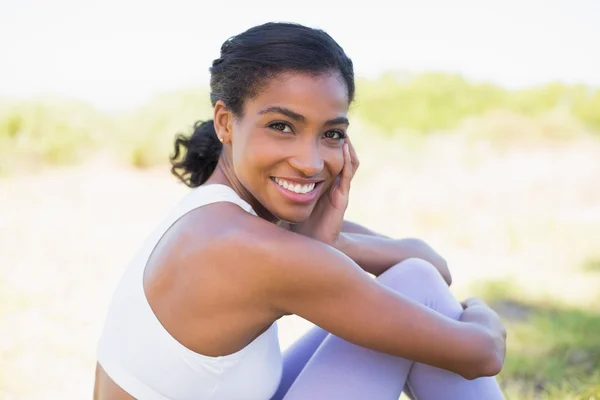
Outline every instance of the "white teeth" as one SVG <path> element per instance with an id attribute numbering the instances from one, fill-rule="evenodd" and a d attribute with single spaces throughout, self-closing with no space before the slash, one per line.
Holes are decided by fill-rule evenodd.
<path id="1" fill-rule="evenodd" d="M 315 186 L 315 183 L 305 184 L 307 185 L 296 184 L 289 182 L 279 178 L 274 178 L 275 182 L 284 188 L 290 191 L 300 194 L 304 194 L 309 192 L 313 190 Z"/>

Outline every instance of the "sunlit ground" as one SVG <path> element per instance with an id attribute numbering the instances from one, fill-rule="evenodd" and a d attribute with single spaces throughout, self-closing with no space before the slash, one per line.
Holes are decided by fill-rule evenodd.
<path id="1" fill-rule="evenodd" d="M 587 139 L 513 147 L 493 146 L 467 139 L 467 134 L 449 135 L 420 140 L 397 138 L 384 142 L 363 132 L 355 140 L 363 165 L 354 185 L 348 217 L 394 237 L 416 236 L 426 240 L 448 259 L 454 278 L 453 288 L 459 298 L 475 295 L 484 296 L 506 320 L 509 334 L 509 349 L 504 371 L 499 378 L 508 399 L 600 399 L 600 142 Z M 119 166 L 100 156 L 83 166 L 47 169 L 39 173 L 0 179 L 0 399 L 83 399 L 91 396 L 96 344 L 110 295 L 124 267 L 150 230 L 187 190 L 169 175 L 167 166 L 146 171 Z M 280 325 L 281 343 L 285 348 L 310 325 L 290 318 Z"/>

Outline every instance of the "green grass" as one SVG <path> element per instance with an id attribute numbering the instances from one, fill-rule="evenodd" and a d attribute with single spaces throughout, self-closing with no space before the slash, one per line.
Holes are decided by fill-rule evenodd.
<path id="1" fill-rule="evenodd" d="M 355 108 L 358 115 L 382 131 L 392 134 L 402 127 L 424 133 L 455 128 L 465 117 L 476 116 L 498 109 L 507 110 L 513 113 L 527 117 L 533 117 L 559 109 L 564 110 L 591 129 L 600 129 L 600 90 L 582 85 L 567 85 L 555 82 L 527 89 L 512 91 L 491 84 L 470 82 L 461 76 L 443 73 L 403 74 L 394 74 L 388 73 L 375 80 L 358 80 L 357 85 L 357 103 Z"/>
<path id="2" fill-rule="evenodd" d="M 600 257 L 598 258 L 589 258 L 585 261 L 583 265 L 583 269 L 585 272 L 600 273 Z"/>
<path id="3" fill-rule="evenodd" d="M 586 399 L 600 398 L 600 303 L 595 310 L 581 308 L 562 306 L 551 301 L 524 301 L 519 299 L 527 296 L 520 294 L 509 282 L 491 282 L 481 289 L 481 294 L 502 317 L 506 325 L 508 333 L 508 346 L 505 364 L 499 380 L 507 399 L 525 400 L 544 399 Z"/>
<path id="4" fill-rule="evenodd" d="M 157 96 L 142 107 L 129 113 L 119 115 L 114 117 L 114 130 L 109 133 L 108 146 L 117 157 L 126 164 L 141 168 L 168 163 L 168 157 L 173 151 L 174 138 L 177 133 L 191 134 L 194 123 L 198 120 L 204 120 L 212 118 L 212 109 L 208 97 L 209 90 L 205 88 L 191 88 L 186 90 L 165 93 Z"/>

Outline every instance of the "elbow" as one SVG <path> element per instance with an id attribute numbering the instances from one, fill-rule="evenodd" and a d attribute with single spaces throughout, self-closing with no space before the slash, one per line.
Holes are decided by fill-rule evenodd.
<path id="1" fill-rule="evenodd" d="M 447 268 L 442 274 L 442 276 L 444 280 L 447 284 L 449 286 L 451 286 L 452 282 L 452 277 L 449 270 Z"/>
<path id="2" fill-rule="evenodd" d="M 446 260 L 440 257 L 441 258 L 434 263 L 433 264 L 440 274 L 448 286 L 451 286 L 452 282 L 452 277 L 447 263 Z"/>
<path id="3" fill-rule="evenodd" d="M 446 260 L 442 259 L 440 267 L 440 272 L 444 280 L 447 284 L 449 286 L 451 286 L 452 282 L 452 277 L 447 263 Z"/>

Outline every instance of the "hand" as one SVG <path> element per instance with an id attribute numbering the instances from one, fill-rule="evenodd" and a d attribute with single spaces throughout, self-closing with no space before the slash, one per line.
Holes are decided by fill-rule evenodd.
<path id="1" fill-rule="evenodd" d="M 406 258 L 419 258 L 432 264 L 440 273 L 448 285 L 450 285 L 452 281 L 450 272 L 446 260 L 424 241 L 419 239 L 407 238 L 409 239 L 402 239 L 398 240 L 398 244 L 402 247 L 403 257 Z"/>
<path id="2" fill-rule="evenodd" d="M 461 321 L 466 322 L 470 322 L 482 325 L 484 325 L 504 337 L 506 337 L 506 331 L 497 313 L 493 310 L 481 299 L 473 297 L 466 300 L 461 303 L 464 310 L 460 318 Z"/>
<path id="3" fill-rule="evenodd" d="M 351 182 L 359 166 L 359 161 L 355 151 L 348 137 L 346 137 L 343 147 L 344 165 L 340 174 L 335 180 L 327 192 L 322 195 L 310 216 L 306 221 L 292 226 L 292 231 L 318 240 L 333 246 L 338 240 L 342 227 L 344 219 L 344 215 L 348 205 Z"/>
<path id="4" fill-rule="evenodd" d="M 488 306 L 483 300 L 476 298 L 469 298 L 461 303 L 464 310 L 460 318 L 460 321 L 478 325 L 491 332 L 495 339 L 496 353 L 500 356 L 502 361 L 504 360 L 506 349 L 506 330 L 502 323 L 500 318 L 497 313 Z"/>

